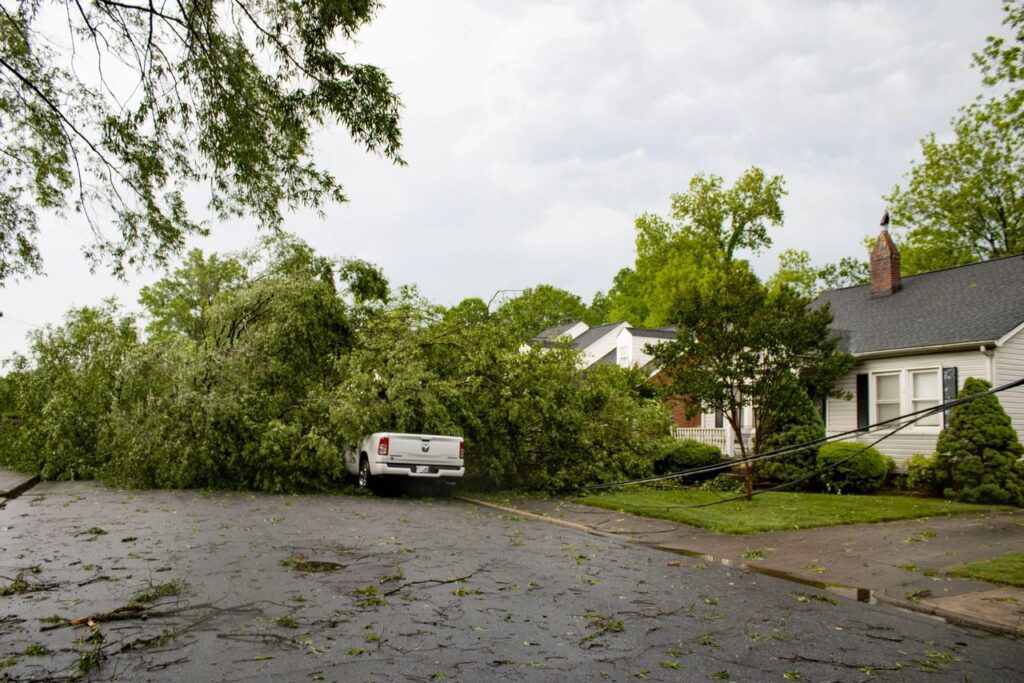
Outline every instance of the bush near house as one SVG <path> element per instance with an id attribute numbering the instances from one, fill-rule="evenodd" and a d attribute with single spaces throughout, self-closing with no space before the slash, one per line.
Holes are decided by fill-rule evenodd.
<path id="1" fill-rule="evenodd" d="M 965 502 L 1011 504 L 1024 507 L 1024 463 L 1020 462 L 1024 451 L 1008 416 L 995 395 L 989 395 L 958 406 L 953 409 L 948 425 L 939 436 L 937 447 L 936 477 L 946 496 Z M 987 381 L 968 377 L 958 397 L 962 398 L 986 391 L 992 387 Z"/>
<path id="2" fill-rule="evenodd" d="M 825 470 L 819 474 L 819 479 L 825 490 L 836 493 L 871 493 L 879 489 L 884 482 L 889 471 L 889 462 L 885 456 L 875 449 L 856 442 L 838 442 L 824 445 L 819 449 L 817 461 L 818 468 Z"/>
<path id="3" fill-rule="evenodd" d="M 935 455 L 926 455 L 918 453 L 913 455 L 907 463 L 907 472 L 905 480 L 906 488 L 910 490 L 922 491 L 938 495 L 942 494 L 942 488 L 939 484 L 937 476 L 937 459 Z"/>
<path id="4" fill-rule="evenodd" d="M 781 416 L 781 426 L 767 435 L 760 444 L 759 452 L 767 453 L 789 447 L 822 439 L 825 435 L 825 428 L 820 413 L 805 391 L 795 386 L 791 393 L 793 399 Z M 816 483 L 813 474 L 817 468 L 818 447 L 808 447 L 795 452 L 767 459 L 758 464 L 757 475 L 760 480 L 779 483 L 796 482 L 789 490 L 811 489 Z"/>
<path id="5" fill-rule="evenodd" d="M 654 472 L 658 475 L 679 472 L 702 466 L 718 464 L 722 459 L 722 452 L 718 447 L 689 439 L 681 439 L 667 443 L 663 448 L 659 457 L 654 464 Z M 687 477 L 685 481 L 703 480 L 714 477 L 719 472 L 714 471 L 706 473 Z"/>

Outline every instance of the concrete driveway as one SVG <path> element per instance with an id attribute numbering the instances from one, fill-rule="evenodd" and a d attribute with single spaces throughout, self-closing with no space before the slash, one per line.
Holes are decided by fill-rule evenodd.
<path id="1" fill-rule="evenodd" d="M 20 681 L 83 677 L 92 680 L 596 680 L 925 680 L 1023 680 L 1024 664 L 1020 642 L 880 606 L 864 604 L 809 587 L 448 500 L 387 499 L 359 496 L 292 496 L 156 491 L 124 492 L 89 483 L 43 483 L 7 502 L 0 520 L 0 674 Z"/>

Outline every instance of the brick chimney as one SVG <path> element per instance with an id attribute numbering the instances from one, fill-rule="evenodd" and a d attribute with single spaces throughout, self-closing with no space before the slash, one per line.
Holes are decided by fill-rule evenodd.
<path id="1" fill-rule="evenodd" d="M 900 260 L 899 251 L 890 236 L 886 225 L 888 221 L 883 219 L 883 228 L 876 240 L 870 255 L 870 273 L 871 293 L 872 297 L 881 297 L 888 296 L 901 289 Z"/>

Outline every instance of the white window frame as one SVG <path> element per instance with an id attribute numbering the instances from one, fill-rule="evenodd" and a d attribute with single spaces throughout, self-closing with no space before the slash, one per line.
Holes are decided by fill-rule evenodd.
<path id="1" fill-rule="evenodd" d="M 877 376 L 899 376 L 899 414 L 904 415 L 914 411 L 914 401 L 937 400 L 936 405 L 943 403 L 942 392 L 943 380 L 941 367 L 928 365 L 903 368 L 895 370 L 878 370 L 870 373 L 869 398 L 870 423 L 874 424 L 879 421 L 877 407 Z M 914 397 L 913 392 L 913 375 L 921 372 L 931 372 L 935 374 L 937 380 L 938 394 L 937 399 Z M 901 430 L 901 433 L 932 434 L 938 434 L 944 426 L 944 414 L 938 413 L 938 424 L 930 425 L 913 424 Z M 891 430 L 900 425 L 886 427 Z"/>

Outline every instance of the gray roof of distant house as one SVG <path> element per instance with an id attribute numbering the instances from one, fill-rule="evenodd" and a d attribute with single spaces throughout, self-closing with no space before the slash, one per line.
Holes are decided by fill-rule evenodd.
<path id="1" fill-rule="evenodd" d="M 550 327 L 542 331 L 532 338 L 530 341 L 534 342 L 543 341 L 551 341 L 555 339 L 566 332 L 574 326 L 578 324 L 581 321 L 572 321 L 561 324 Z"/>
<path id="2" fill-rule="evenodd" d="M 617 364 L 617 356 L 616 358 L 617 349 L 613 349 L 602 357 L 598 359 L 595 363 Z"/>
<path id="3" fill-rule="evenodd" d="M 577 337 L 572 342 L 572 346 L 581 349 L 585 349 L 589 346 L 597 341 L 604 336 L 613 328 L 623 323 L 621 322 L 609 323 L 592 327 Z"/>
<path id="4" fill-rule="evenodd" d="M 677 331 L 675 327 L 665 327 L 663 328 L 631 328 L 630 332 L 635 336 L 647 338 L 675 339 L 677 335 Z"/>
<path id="5" fill-rule="evenodd" d="M 991 342 L 997 340 L 1024 322 L 1024 254 L 901 278 L 903 288 L 888 296 L 872 297 L 870 284 L 824 292 L 814 301 L 814 306 L 829 304 L 834 317 L 831 330 L 840 337 L 840 349 L 856 354 L 944 345 Z"/>

